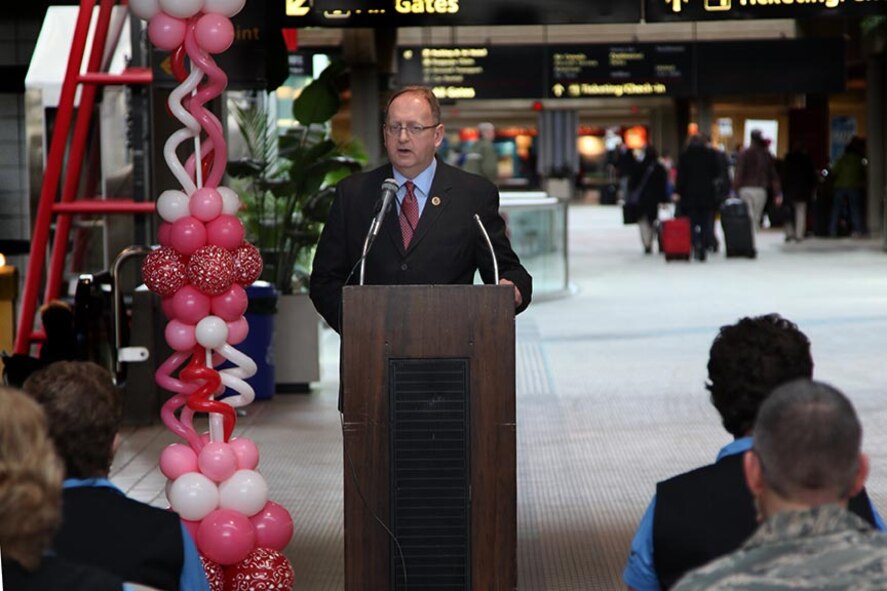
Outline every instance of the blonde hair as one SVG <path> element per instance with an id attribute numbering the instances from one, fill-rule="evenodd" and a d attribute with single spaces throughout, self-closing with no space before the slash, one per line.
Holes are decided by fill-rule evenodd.
<path id="1" fill-rule="evenodd" d="M 61 520 L 61 498 L 63 469 L 48 433 L 45 415 L 37 402 L 15 389 L 0 386 L 0 450 L 0 546 L 4 555 L 12 559 L 28 570 L 36 569 Z"/>

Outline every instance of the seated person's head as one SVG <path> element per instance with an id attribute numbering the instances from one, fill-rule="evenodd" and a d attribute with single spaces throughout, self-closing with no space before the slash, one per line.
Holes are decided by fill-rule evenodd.
<path id="1" fill-rule="evenodd" d="M 90 478 L 107 476 L 115 449 L 115 440 L 122 417 L 122 395 L 113 384 L 110 372 L 93 362 L 61 361 L 52 364 L 32 375 L 24 384 L 24 390 L 38 401 L 43 407 L 48 420 L 50 434 L 65 465 L 67 478 Z"/>
<path id="2" fill-rule="evenodd" d="M 773 389 L 782 384 L 795 379 L 812 377 L 813 367 L 809 340 L 793 323 L 777 314 L 771 314 L 763 316 L 743 318 L 735 324 L 722 327 L 712 345 L 708 365 L 708 381 L 706 385 L 711 394 L 711 401 L 721 415 L 724 428 L 735 437 L 742 437 L 749 434 L 760 406 Z"/>
<path id="3" fill-rule="evenodd" d="M 63 469 L 48 435 L 45 414 L 37 403 L 19 391 L 0 386 L 0 489 L 0 546 L 4 557 L 10 558 L 27 570 L 36 569 L 61 519 L 61 497 Z"/>
<path id="4" fill-rule="evenodd" d="M 63 301 L 59 300 L 52 300 L 40 308 L 40 314 L 43 327 L 48 339 L 56 337 L 66 337 L 73 332 L 73 325 L 74 315 L 70 305 Z"/>
<path id="5" fill-rule="evenodd" d="M 754 429 L 754 451 L 746 456 L 746 469 L 751 490 L 758 496 L 765 486 L 768 494 L 782 500 L 809 506 L 845 501 L 861 490 L 868 472 L 868 460 L 861 452 L 862 431 L 858 417 L 851 403 L 840 391 L 826 384 L 805 379 L 790 382 L 776 389 L 762 405 Z"/>

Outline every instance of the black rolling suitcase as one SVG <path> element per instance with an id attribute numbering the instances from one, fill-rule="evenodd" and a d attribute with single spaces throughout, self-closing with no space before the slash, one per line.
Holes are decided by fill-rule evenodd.
<path id="1" fill-rule="evenodd" d="M 728 198 L 721 206 L 720 211 L 721 223 L 724 235 L 726 257 L 743 257 L 754 258 L 756 254 L 753 243 L 753 229 L 747 206 L 740 198 Z"/>

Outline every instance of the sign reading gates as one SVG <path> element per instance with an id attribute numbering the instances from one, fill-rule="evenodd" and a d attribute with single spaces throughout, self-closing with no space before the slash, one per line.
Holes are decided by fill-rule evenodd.
<path id="1" fill-rule="evenodd" d="M 887 0 L 643 0 L 647 22 L 749 19 L 785 18 L 796 19 L 827 16 L 859 16 L 884 14 L 887 10 Z"/>
<path id="2" fill-rule="evenodd" d="M 634 23 L 640 21 L 640 0 L 267 0 L 270 6 L 275 6 L 276 14 L 286 18 L 285 25 L 292 27 L 318 26 L 323 27 L 382 27 L 498 25 L 592 23 Z"/>
<path id="3" fill-rule="evenodd" d="M 666 44 L 636 43 L 613 45 L 569 45 L 549 47 L 547 61 L 550 71 L 550 83 L 547 90 L 548 98 L 570 98 L 644 96 L 689 96 L 693 94 L 692 71 L 692 51 L 688 44 Z"/>

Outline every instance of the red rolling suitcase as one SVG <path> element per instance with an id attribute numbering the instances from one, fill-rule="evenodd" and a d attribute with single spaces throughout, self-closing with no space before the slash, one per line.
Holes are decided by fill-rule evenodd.
<path id="1" fill-rule="evenodd" d="M 689 260 L 692 251 L 690 222 L 688 217 L 679 217 L 660 222 L 661 251 L 665 254 L 666 261 L 677 260 Z"/>

